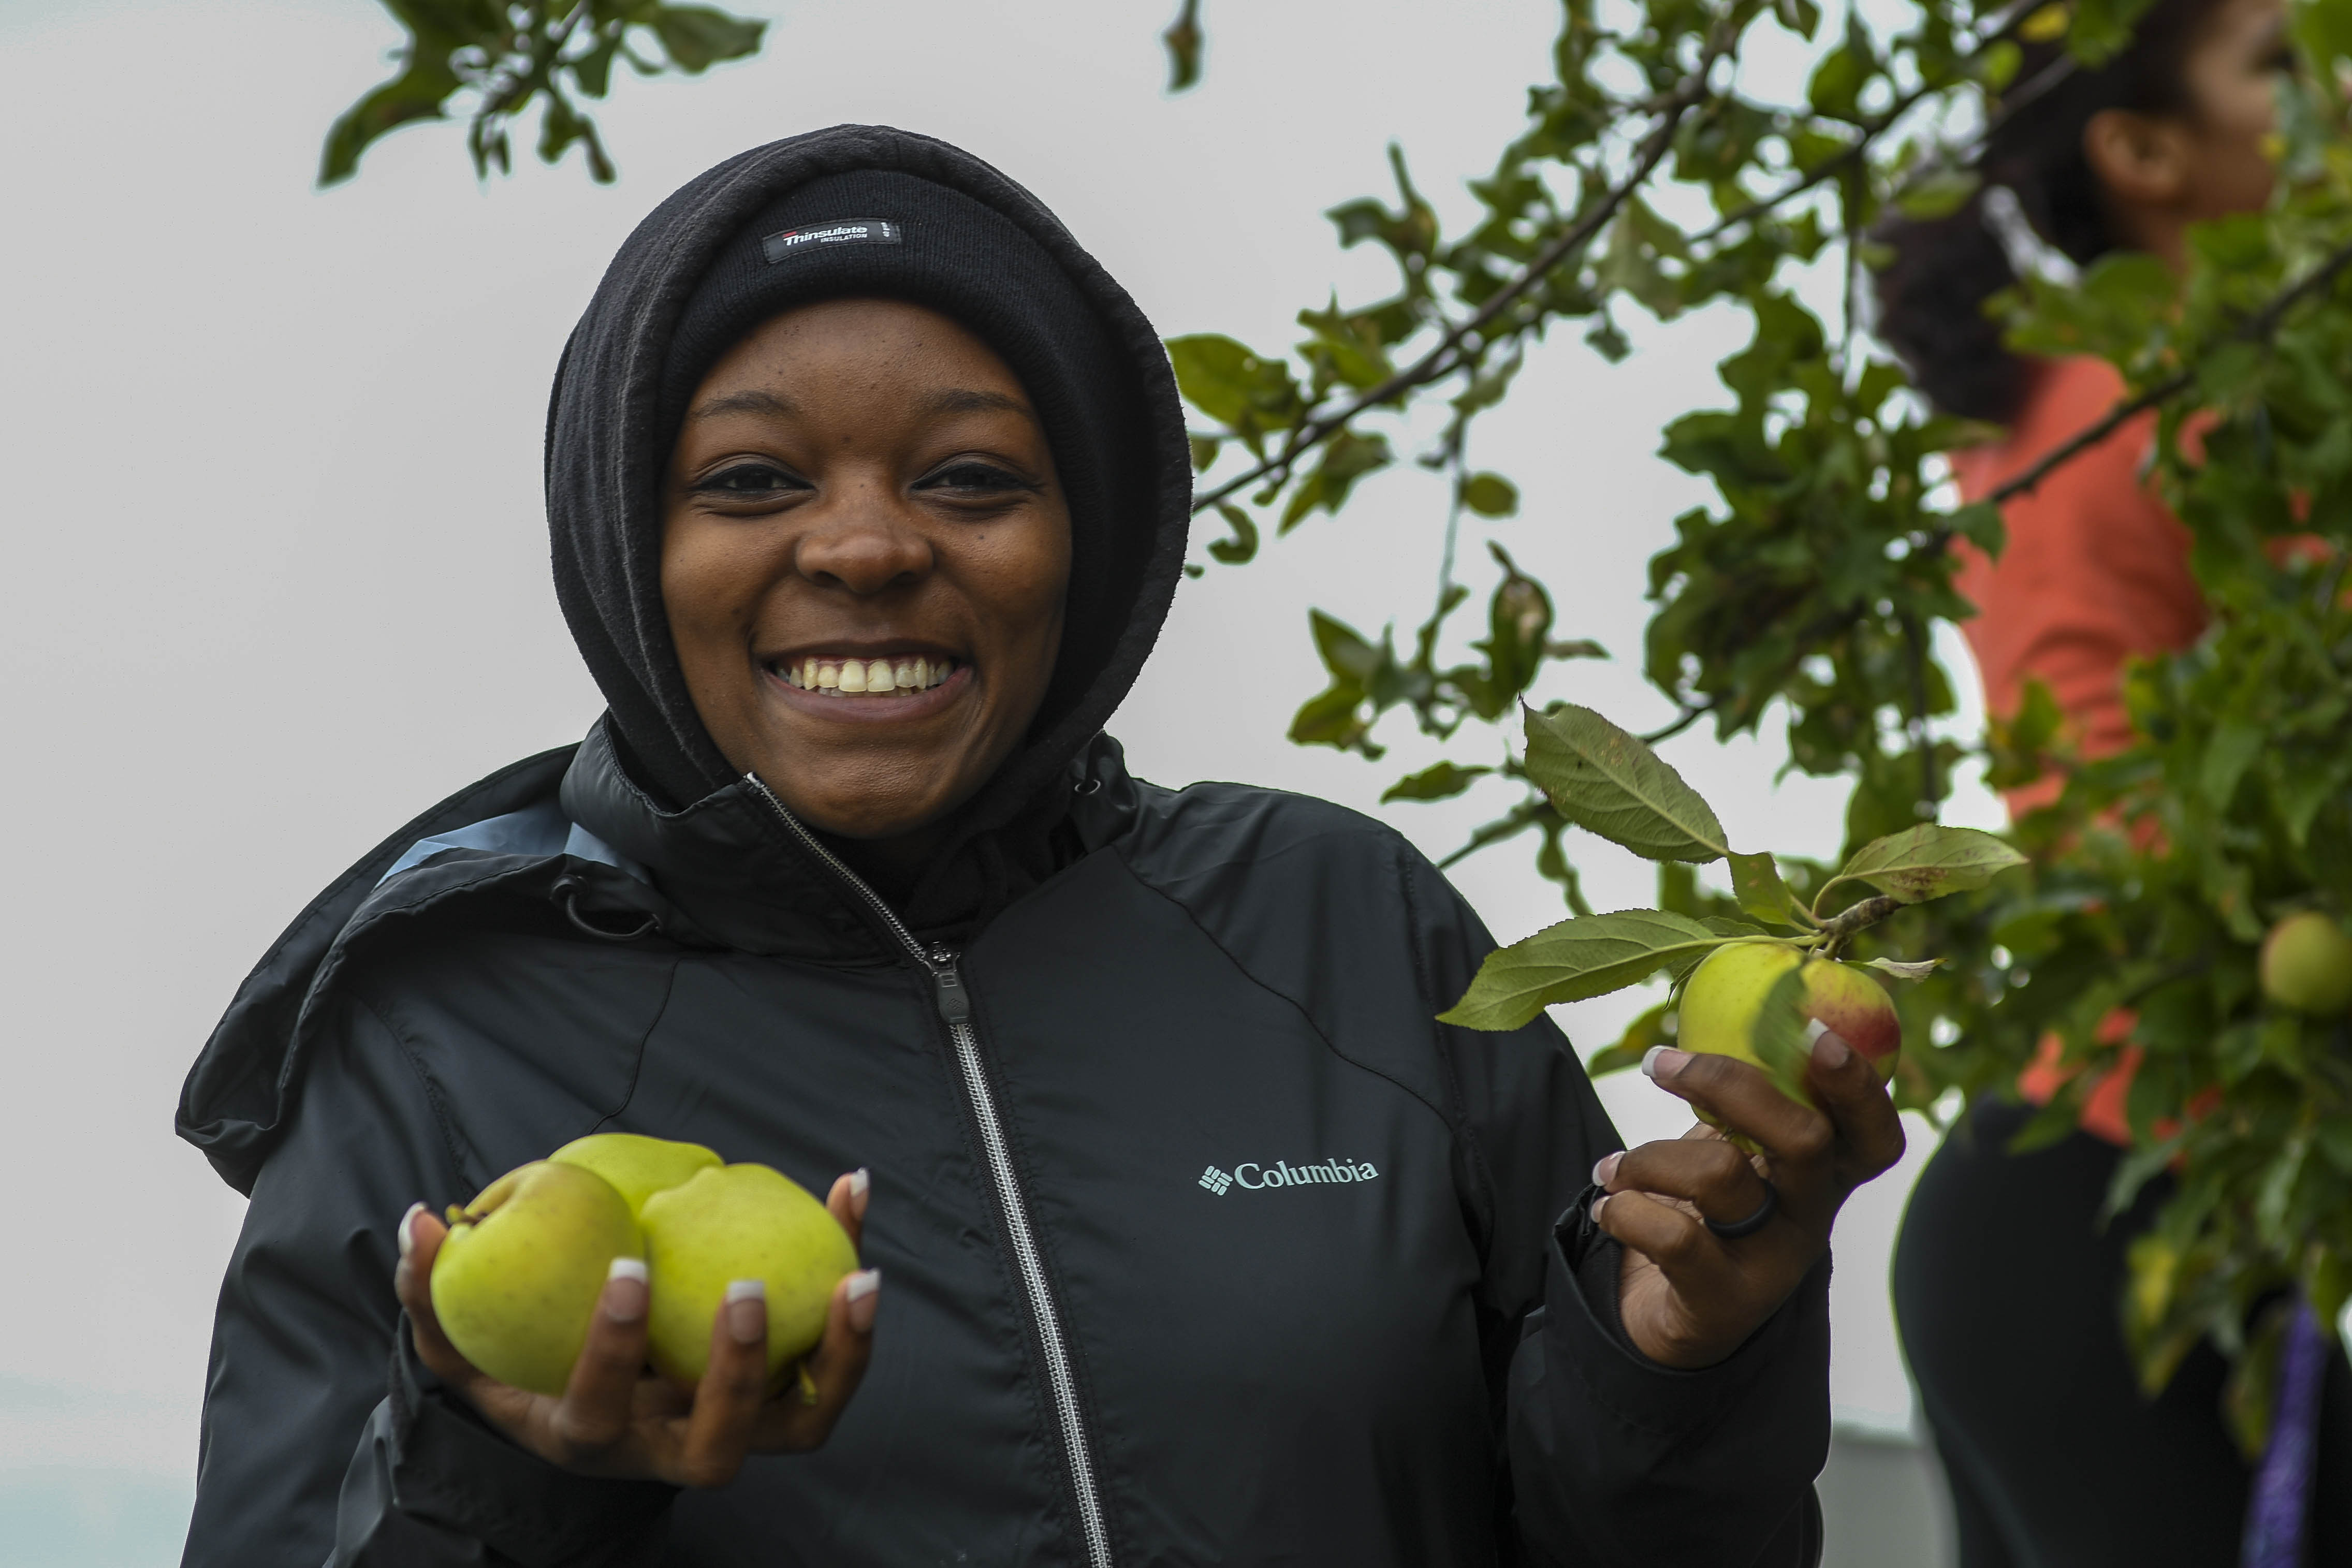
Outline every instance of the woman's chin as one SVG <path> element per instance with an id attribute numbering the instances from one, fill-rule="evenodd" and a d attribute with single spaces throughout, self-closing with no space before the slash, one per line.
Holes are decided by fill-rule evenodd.
<path id="1" fill-rule="evenodd" d="M 929 801 L 894 803 L 878 810 L 849 800 L 817 799 L 798 805 L 787 800 L 786 803 L 805 825 L 833 839 L 877 847 L 920 842 L 952 811 L 952 804 L 940 804 Z"/>
<path id="2" fill-rule="evenodd" d="M 971 797 L 986 776 L 985 770 L 974 777 L 957 747 L 938 757 L 903 753 L 893 757 L 888 766 L 874 767 L 872 758 L 835 758 L 851 764 L 835 769 L 816 747 L 787 745 L 774 746 L 752 768 L 797 820 L 831 838 L 877 845 L 920 841 Z"/>

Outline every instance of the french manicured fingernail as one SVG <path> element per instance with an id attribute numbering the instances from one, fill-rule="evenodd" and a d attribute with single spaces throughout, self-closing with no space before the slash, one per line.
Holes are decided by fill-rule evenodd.
<path id="1" fill-rule="evenodd" d="M 1603 1208 L 1610 1198 L 1605 1196 L 1594 1202 L 1590 1213 L 1590 1218 L 1596 1226 L 1601 1224 Z"/>
<path id="2" fill-rule="evenodd" d="M 1690 1053 L 1665 1046 L 1653 1046 L 1644 1053 L 1640 1069 L 1645 1076 L 1655 1082 L 1662 1072 L 1670 1074 L 1678 1071 L 1688 1059 Z"/>
<path id="3" fill-rule="evenodd" d="M 616 1255 L 611 1261 L 603 1298 L 604 1311 L 609 1320 L 621 1324 L 635 1323 L 646 1315 L 649 1296 L 647 1266 L 642 1259 Z"/>
<path id="4" fill-rule="evenodd" d="M 1622 1151 L 1610 1154 L 1597 1162 L 1591 1172 L 1592 1183 L 1605 1187 L 1610 1182 L 1622 1160 Z"/>
<path id="5" fill-rule="evenodd" d="M 865 1270 L 848 1275 L 845 1292 L 847 1322 L 854 1331 L 862 1334 L 871 1333 L 878 1308 L 879 1270 Z"/>
<path id="6" fill-rule="evenodd" d="M 749 1345 L 760 1343 L 764 1337 L 767 1321 L 764 1281 L 755 1279 L 732 1281 L 727 1286 L 723 1309 L 729 1334 L 740 1344 Z"/>
<path id="7" fill-rule="evenodd" d="M 413 1227 L 415 1219 L 426 1209 L 426 1205 L 421 1201 L 413 1204 L 404 1214 L 397 1228 L 396 1237 L 400 1258 L 404 1260 L 410 1256 L 414 1246 Z"/>
<path id="8" fill-rule="evenodd" d="M 1813 1061 L 1825 1068 L 1833 1069 L 1843 1067 L 1853 1054 L 1851 1048 L 1843 1038 L 1814 1022 L 1822 1030 L 1813 1040 L 1810 1052 Z"/>
<path id="9" fill-rule="evenodd" d="M 862 1219 L 869 1198 L 871 1183 L 870 1171 L 864 1166 L 849 1174 L 850 1199 L 854 1212 Z"/>

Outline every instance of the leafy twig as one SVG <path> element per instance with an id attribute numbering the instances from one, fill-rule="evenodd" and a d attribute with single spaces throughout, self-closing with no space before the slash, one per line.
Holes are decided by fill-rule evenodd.
<path id="1" fill-rule="evenodd" d="M 1862 931 L 1883 921 L 1906 906 L 1902 900 L 1882 894 L 1860 901 L 1822 925 L 1823 941 L 1819 950 L 1823 957 L 1836 958 L 1853 936 Z"/>
<path id="2" fill-rule="evenodd" d="M 1414 388 L 1442 378 L 1458 367 L 1454 353 L 1466 340 L 1508 308 L 1549 271 L 1591 239 L 1642 184 L 1672 148 L 1675 131 L 1684 116 L 1706 95 L 1707 78 L 1730 45 L 1720 27 L 1695 68 L 1665 97 L 1658 119 L 1626 176 L 1601 194 L 1571 226 L 1548 245 L 1508 282 L 1472 314 L 1450 329 L 1420 360 L 1349 401 L 1342 408 L 1298 426 L 1277 454 L 1194 498 L 1194 516 L 1276 474 L 1287 475 L 1305 454 L 1342 429 L 1358 415 Z"/>
<path id="3" fill-rule="evenodd" d="M 2003 483 L 1985 497 L 1985 504 L 1996 505 L 2030 493 L 2060 466 L 2100 443 L 2132 418 L 2167 402 L 2193 385 L 2206 353 L 2224 343 L 2256 341 L 2267 337 L 2295 305 L 2328 286 L 2352 261 L 2352 242 L 2347 242 L 2296 283 L 2274 296 L 2267 305 L 2217 343 L 2209 346 L 2174 374 L 2115 405 L 2106 414 L 2053 450 L 2022 473 Z M 1938 545 L 1949 539 L 1948 528 L 1930 541 Z"/>

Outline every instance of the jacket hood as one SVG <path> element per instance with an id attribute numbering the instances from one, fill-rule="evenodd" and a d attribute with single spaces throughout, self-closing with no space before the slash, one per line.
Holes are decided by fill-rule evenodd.
<path id="1" fill-rule="evenodd" d="M 624 767 L 657 809 L 684 810 L 736 781 L 693 708 L 673 648 L 660 594 L 661 491 L 677 413 L 680 330 L 706 328 L 697 292 L 740 269 L 748 238 L 756 269 L 761 229 L 794 211 L 796 193 L 826 192 L 798 204 L 848 201 L 918 211 L 908 246 L 889 247 L 889 261 L 919 256 L 923 219 L 1003 232 L 1057 274 L 1043 308 L 1089 313 L 1080 326 L 1111 367 L 1113 409 L 1086 409 L 1087 431 L 1110 455 L 1089 463 L 1091 495 L 1073 487 L 1073 583 L 1057 672 L 1024 745 L 960 813 L 940 861 L 968 861 L 978 840 L 1009 833 L 1034 841 L 1060 812 L 1073 761 L 1126 695 L 1155 641 L 1180 575 L 1189 526 L 1191 464 L 1177 392 L 1160 337 L 1129 296 L 1036 198 L 982 161 L 935 139 L 885 127 L 845 125 L 778 141 L 730 159 L 682 187 L 637 226 L 614 260 L 566 348 L 550 404 L 545 491 L 558 596 L 575 638 L 609 705 L 605 727 Z M 868 292 L 917 298 L 967 320 L 1028 380 L 1059 460 L 1081 434 L 1075 413 L 1056 420 L 1075 389 L 1035 382 L 1058 364 L 985 317 L 993 297 L 1019 286 L 984 255 L 960 271 L 960 252 L 932 257 L 929 288 L 908 272 L 840 270 L 792 299 Z M 972 868 L 938 863 L 913 896 L 933 916 L 971 911 Z M 803 218 L 900 219 L 896 211 L 803 214 Z"/>

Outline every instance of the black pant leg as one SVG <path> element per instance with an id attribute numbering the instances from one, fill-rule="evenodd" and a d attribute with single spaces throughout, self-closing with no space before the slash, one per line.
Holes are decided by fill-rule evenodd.
<path id="1" fill-rule="evenodd" d="M 2306 1562 L 2314 1568 L 2352 1568 L 2352 1363 L 2347 1363 L 2340 1338 L 2330 1333 L 2330 1361 L 2322 1392 Z"/>
<path id="2" fill-rule="evenodd" d="M 1979 1462 L 1974 1454 L 1938 1450 L 1938 1457 L 1952 1506 L 1959 1568 L 2018 1568 L 2018 1560 L 2008 1546 L 2009 1531 L 1994 1511 L 1979 1479 Z M 1927 1415 L 1931 1432 L 1951 1431 L 1953 1423 Z"/>
<path id="3" fill-rule="evenodd" d="M 1937 1445 L 1973 1496 L 1981 1537 L 1997 1535 L 2007 1557 L 1980 1547 L 1962 1568 L 2139 1568 L 2156 1563 L 2185 1568 L 2228 1568 L 2237 1561 L 2249 1477 L 2218 1415 L 2224 1362 L 2207 1346 L 2193 1352 L 2156 1401 L 2142 1398 L 2118 1326 L 2126 1246 L 2151 1218 L 2170 1185 L 2159 1178 L 2127 1213 L 2102 1233 L 2095 1220 L 2119 1152 L 2079 1132 L 2059 1145 L 2013 1158 L 2002 1150 L 2030 1112 L 1987 1102 L 1963 1121 L 1931 1161 L 1910 1201 L 1896 1250 L 1893 1281 L 1899 1330 Z"/>

